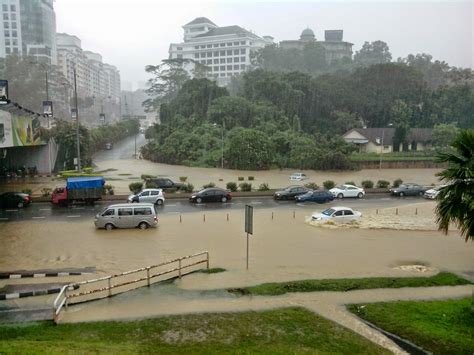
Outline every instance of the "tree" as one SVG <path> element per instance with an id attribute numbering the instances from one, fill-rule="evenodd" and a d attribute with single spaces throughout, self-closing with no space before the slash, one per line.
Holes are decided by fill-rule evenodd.
<path id="1" fill-rule="evenodd" d="M 272 162 L 274 157 L 273 147 L 268 137 L 263 133 L 255 129 L 235 128 L 230 132 L 228 142 L 228 147 L 225 153 L 225 160 L 227 161 L 230 168 L 247 170 L 268 168 Z"/>
<path id="2" fill-rule="evenodd" d="M 452 143 L 459 132 L 459 129 L 453 124 L 439 124 L 434 127 L 432 134 L 432 139 L 434 147 L 443 149 L 447 147 Z"/>
<path id="3" fill-rule="evenodd" d="M 438 161 L 449 164 L 447 168 L 438 174 L 441 180 L 447 185 L 440 190 L 436 211 L 438 228 L 447 234 L 450 223 L 456 224 L 459 228 L 463 237 L 468 241 L 469 239 L 474 240 L 474 137 L 474 130 L 463 130 L 458 135 L 452 144 L 453 151 L 445 153 L 438 153 Z"/>
<path id="4" fill-rule="evenodd" d="M 406 143 L 406 142 L 410 127 L 410 121 L 413 114 L 413 110 L 402 100 L 396 100 L 392 106 L 390 111 L 391 121 L 395 127 L 395 131 L 393 139 L 393 145 L 398 148 L 400 144 Z M 393 148 L 397 151 L 398 149 Z"/>
<path id="5" fill-rule="evenodd" d="M 354 54 L 354 61 L 357 65 L 364 66 L 371 66 L 369 65 L 388 63 L 391 61 L 392 57 L 388 45 L 384 42 L 379 40 L 369 43 L 370 42 L 365 42 L 361 49 Z"/>

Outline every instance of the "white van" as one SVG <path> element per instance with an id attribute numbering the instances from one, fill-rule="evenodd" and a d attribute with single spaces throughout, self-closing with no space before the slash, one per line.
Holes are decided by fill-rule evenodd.
<path id="1" fill-rule="evenodd" d="M 104 228 L 108 230 L 111 230 L 115 228 L 134 228 L 138 227 L 141 229 L 146 229 L 150 227 L 156 227 L 158 222 L 158 218 L 153 204 L 147 203 L 140 203 L 136 204 L 119 204 L 111 205 L 106 208 L 100 213 L 95 216 L 95 224 L 96 228 Z"/>

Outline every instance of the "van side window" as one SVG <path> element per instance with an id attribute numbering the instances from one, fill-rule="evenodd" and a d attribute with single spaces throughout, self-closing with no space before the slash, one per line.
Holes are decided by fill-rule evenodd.
<path id="1" fill-rule="evenodd" d="M 155 190 L 151 191 L 151 196 L 159 195 L 159 191 L 158 190 Z"/>
<path id="2" fill-rule="evenodd" d="M 114 209 L 109 209 L 105 211 L 102 215 L 103 216 L 113 216 L 114 214 Z"/>
<path id="3" fill-rule="evenodd" d="M 151 215 L 152 213 L 150 208 L 144 207 L 146 208 L 134 208 L 134 215 Z"/>
<path id="4" fill-rule="evenodd" d="M 118 215 L 121 216 L 131 216 L 132 214 L 132 208 L 119 208 L 118 211 Z"/>

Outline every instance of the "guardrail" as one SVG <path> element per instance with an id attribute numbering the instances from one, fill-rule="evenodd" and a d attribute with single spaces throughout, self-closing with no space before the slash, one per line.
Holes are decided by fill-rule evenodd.
<path id="1" fill-rule="evenodd" d="M 117 274 L 70 284 L 63 286 L 60 292 L 54 301 L 53 306 L 53 319 L 54 323 L 58 323 L 60 314 L 64 307 L 67 309 L 69 305 L 76 303 L 85 302 L 99 299 L 109 297 L 144 286 L 150 286 L 156 278 L 177 272 L 177 275 L 158 280 L 163 281 L 177 277 L 179 278 L 194 271 L 188 269 L 195 266 L 206 262 L 206 268 L 209 269 L 209 251 L 204 251 L 199 253 L 182 257 L 158 264 L 145 267 Z M 152 270 L 169 265 L 176 263 L 178 264 L 173 268 L 158 272 L 153 274 Z M 131 279 L 127 279 L 130 275 L 134 275 L 138 273 L 146 273 L 140 277 Z M 186 263 L 187 260 L 194 259 L 204 255 L 206 257 L 190 263 Z M 92 287 L 89 289 L 84 289 L 98 283 L 106 283 L 100 287 Z M 73 303 L 70 300 L 74 298 L 81 299 Z M 146 283 L 146 284 L 129 287 L 140 283 Z M 113 283 L 116 278 L 122 281 Z M 78 289 L 81 292 L 71 293 Z M 127 285 L 128 289 L 124 289 Z M 117 292 L 112 292 L 117 289 Z"/>

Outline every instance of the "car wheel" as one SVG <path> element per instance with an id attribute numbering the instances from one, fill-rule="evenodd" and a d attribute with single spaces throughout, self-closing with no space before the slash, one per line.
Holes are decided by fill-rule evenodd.
<path id="1" fill-rule="evenodd" d="M 403 191 L 402 193 L 401 191 L 399 194 L 400 197 L 403 197 L 404 195 Z"/>
<path id="2" fill-rule="evenodd" d="M 341 199 L 345 196 L 341 193 L 339 193 L 337 196 L 338 199 Z"/>
<path id="3" fill-rule="evenodd" d="M 109 223 L 108 222 L 105 226 L 105 229 L 109 231 L 114 229 L 114 228 L 113 224 Z"/>
<path id="4" fill-rule="evenodd" d="M 143 230 L 148 228 L 148 223 L 144 222 L 141 222 L 138 226 L 139 228 Z"/>
<path id="5" fill-rule="evenodd" d="M 227 197 L 223 196 L 221 199 L 222 204 L 223 203 L 227 202 Z"/>
<path id="6" fill-rule="evenodd" d="M 196 203 L 200 204 L 201 202 L 202 204 L 202 198 L 197 198 L 196 201 Z"/>
<path id="7" fill-rule="evenodd" d="M 363 197 L 363 193 L 359 192 L 357 196 L 359 199 Z"/>
<path id="8" fill-rule="evenodd" d="M 18 202 L 17 207 L 19 208 L 23 208 L 24 207 L 24 203 L 25 202 L 22 201 Z"/>
<path id="9" fill-rule="evenodd" d="M 161 205 L 159 206 L 163 205 L 163 200 L 159 199 L 156 201 L 156 205 Z"/>

